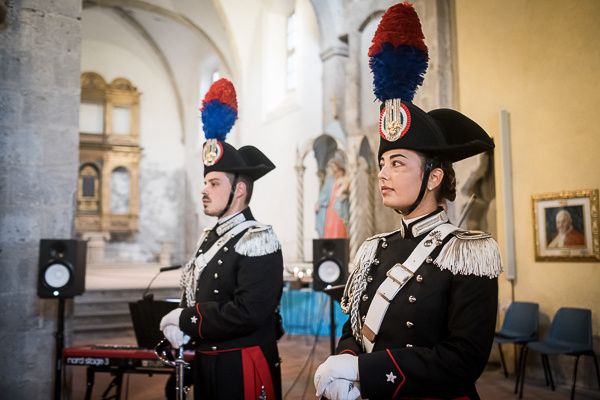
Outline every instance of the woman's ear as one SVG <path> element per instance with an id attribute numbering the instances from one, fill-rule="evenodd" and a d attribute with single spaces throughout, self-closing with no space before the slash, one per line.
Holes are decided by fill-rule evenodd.
<path id="1" fill-rule="evenodd" d="M 427 185 L 427 189 L 431 191 L 440 186 L 442 182 L 444 174 L 443 170 L 440 168 L 434 168 L 430 173 Z"/>

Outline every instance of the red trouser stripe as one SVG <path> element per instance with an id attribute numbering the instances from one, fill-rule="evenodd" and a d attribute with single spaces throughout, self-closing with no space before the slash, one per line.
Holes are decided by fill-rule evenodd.
<path id="1" fill-rule="evenodd" d="M 264 387 L 267 399 L 276 399 L 273 384 L 268 364 L 260 347 L 258 345 L 241 349 L 244 386 L 244 400 L 254 400 L 259 397 Z"/>

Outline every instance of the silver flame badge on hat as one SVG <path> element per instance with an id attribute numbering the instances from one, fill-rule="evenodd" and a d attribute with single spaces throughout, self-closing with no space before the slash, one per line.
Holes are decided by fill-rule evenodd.
<path id="1" fill-rule="evenodd" d="M 223 146 L 218 140 L 214 139 L 208 139 L 205 143 L 203 149 L 203 162 L 205 166 L 212 166 L 216 164 L 221 158 L 223 154 Z"/>
<path id="2" fill-rule="evenodd" d="M 409 109 L 402 103 L 400 99 L 389 99 L 384 102 L 384 106 L 381 111 L 379 128 L 381 137 L 388 141 L 395 141 L 404 136 L 410 127 L 411 123 L 411 115 Z"/>

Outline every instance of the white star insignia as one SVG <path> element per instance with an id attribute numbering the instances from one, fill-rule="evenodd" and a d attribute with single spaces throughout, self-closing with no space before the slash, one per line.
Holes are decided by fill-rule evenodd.
<path id="1" fill-rule="evenodd" d="M 198 320 L 199 319 L 195 316 L 192 316 L 191 318 L 191 322 L 194 324 L 196 324 Z"/>
<path id="2" fill-rule="evenodd" d="M 388 382 L 394 383 L 394 382 L 397 377 L 393 374 L 392 370 L 389 374 L 386 374 L 387 379 L 387 383 Z"/>

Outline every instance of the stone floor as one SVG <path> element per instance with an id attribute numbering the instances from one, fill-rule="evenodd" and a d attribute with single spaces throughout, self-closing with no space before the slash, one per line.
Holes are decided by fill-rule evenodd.
<path id="1" fill-rule="evenodd" d="M 282 365 L 283 391 L 285 399 L 314 399 L 314 389 L 312 379 L 315 369 L 329 354 L 329 341 L 327 337 L 319 337 L 316 343 L 313 337 L 288 335 L 280 340 L 279 347 L 283 361 Z M 164 400 L 163 389 L 167 377 L 163 375 L 155 375 L 151 377 L 146 375 L 128 374 L 124 380 L 122 399 L 135 400 Z M 514 400 L 518 397 L 513 394 L 514 384 L 514 378 L 504 378 L 499 367 L 490 365 L 477 383 L 478 390 L 482 399 L 499 400 L 509 399 Z M 556 400 L 569 399 L 570 392 L 568 387 L 558 387 L 555 392 L 535 382 L 526 381 L 523 399 L 528 400 L 540 399 L 549 400 Z M 71 399 L 83 399 L 85 388 L 85 368 L 77 367 L 67 367 L 72 374 Z M 106 374 L 97 374 L 92 399 L 100 399 L 102 391 L 106 388 L 111 378 Z M 580 400 L 591 399 L 600 399 L 600 390 L 594 391 L 577 389 L 576 399 Z M 113 344 L 133 344 L 133 338 L 114 338 L 102 342 Z"/>

